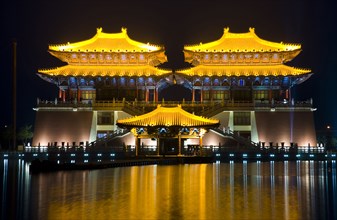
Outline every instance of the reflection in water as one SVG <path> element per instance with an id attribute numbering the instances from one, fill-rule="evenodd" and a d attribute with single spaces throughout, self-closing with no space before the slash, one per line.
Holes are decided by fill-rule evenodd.
<path id="1" fill-rule="evenodd" d="M 149 166 L 139 166 L 87 171 L 64 171 L 34 175 L 29 175 L 28 164 L 21 160 L 13 161 L 3 160 L 1 167 L 1 219 L 139 219 L 318 219 L 336 219 L 336 200 L 337 196 L 336 181 L 336 162 L 312 161 L 258 162 L 224 163 L 162 166 L 153 165 Z"/>

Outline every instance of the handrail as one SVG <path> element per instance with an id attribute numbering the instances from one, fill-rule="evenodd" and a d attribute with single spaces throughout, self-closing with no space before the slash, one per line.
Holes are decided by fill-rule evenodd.
<path id="1" fill-rule="evenodd" d="M 236 133 L 231 130 L 227 129 L 229 130 L 224 131 L 218 128 L 211 128 L 210 130 L 216 131 L 217 132 L 225 136 L 228 136 L 233 138 L 237 141 L 239 142 L 255 149 L 260 149 L 259 144 L 256 143 L 246 138 L 236 134 Z"/>
<path id="2" fill-rule="evenodd" d="M 223 108 L 243 107 L 250 108 L 301 108 L 308 108 L 312 107 L 312 103 L 310 100 L 308 101 L 286 102 L 282 101 L 271 101 L 267 100 L 263 101 L 260 100 L 250 101 L 224 100 L 220 101 L 205 101 L 201 102 L 197 101 L 160 101 L 156 102 L 152 101 L 127 101 L 123 100 L 83 100 L 79 102 L 75 101 L 38 101 L 37 107 L 91 107 L 95 108 L 104 107 L 117 107 L 122 108 L 127 105 L 133 108 L 138 108 L 139 112 L 143 112 L 143 108 L 156 108 L 159 104 L 164 107 L 173 107 L 178 105 L 178 104 L 185 108 L 195 107 L 200 108 L 205 108 L 201 111 L 206 112 L 209 110 L 214 109 L 214 107 Z"/>
<path id="3" fill-rule="evenodd" d="M 117 137 L 123 136 L 124 135 L 130 132 L 131 131 L 129 131 L 125 129 L 118 129 L 120 130 L 116 130 L 111 133 L 108 133 L 108 134 L 101 138 L 99 138 L 94 141 L 90 143 L 89 142 L 89 147 L 94 147 L 98 145 L 96 144 L 102 144 L 106 143 L 111 140 Z"/>

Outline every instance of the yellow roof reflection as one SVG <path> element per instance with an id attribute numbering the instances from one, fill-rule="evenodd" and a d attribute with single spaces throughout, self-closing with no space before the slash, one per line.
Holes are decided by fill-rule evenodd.
<path id="1" fill-rule="evenodd" d="M 146 126 L 157 127 L 196 127 L 219 126 L 219 120 L 206 118 L 201 116 L 194 115 L 182 109 L 180 105 L 176 107 L 161 107 L 159 104 L 156 109 L 151 112 L 139 116 L 135 116 L 131 118 L 117 120 L 117 125 L 121 127 L 148 127 Z"/>
<path id="2" fill-rule="evenodd" d="M 67 52 L 74 51 L 94 52 L 98 51 L 99 52 L 103 51 L 108 52 L 152 52 L 162 50 L 164 49 L 164 47 L 147 43 L 143 43 L 130 39 L 127 33 L 126 27 L 122 29 L 120 33 L 104 33 L 101 28 L 97 28 L 97 32 L 95 36 L 87 40 L 74 43 L 70 43 L 58 45 L 50 45 L 48 50 L 55 51 L 63 51 Z"/>
<path id="3" fill-rule="evenodd" d="M 287 44 L 282 42 L 278 43 L 265 40 L 258 37 L 255 33 L 254 28 L 249 28 L 249 33 L 233 33 L 229 32 L 229 28 L 225 28 L 223 36 L 219 39 L 212 42 L 206 43 L 202 43 L 195 45 L 188 45 L 184 46 L 184 50 L 199 52 L 240 52 L 275 51 L 290 51 L 302 49 L 300 44 Z"/>

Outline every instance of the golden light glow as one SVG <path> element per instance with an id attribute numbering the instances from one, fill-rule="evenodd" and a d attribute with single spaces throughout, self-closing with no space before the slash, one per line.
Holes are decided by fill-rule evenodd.
<path id="1" fill-rule="evenodd" d="M 117 76 L 131 77 L 150 76 L 161 76 L 166 74 L 171 73 L 171 70 L 166 70 L 158 68 L 148 65 L 137 66 L 129 65 L 109 65 L 111 66 L 105 65 L 96 66 L 92 65 L 85 65 L 81 66 L 73 65 L 65 65 L 67 66 L 53 68 L 49 69 L 41 69 L 37 72 L 44 74 L 52 76 L 106 76 L 110 77 Z"/>
<path id="2" fill-rule="evenodd" d="M 179 73 L 190 76 L 229 76 L 227 77 L 234 76 L 290 76 L 303 75 L 312 72 L 308 69 L 303 69 L 292 67 L 287 66 L 282 64 L 279 65 L 254 65 L 249 66 L 239 65 L 231 65 L 233 66 L 225 65 L 221 65 L 223 66 L 217 65 L 218 66 L 212 65 L 214 66 L 199 65 L 195 67 L 190 68 L 181 70 L 177 70 L 176 74 Z"/>
<path id="3" fill-rule="evenodd" d="M 101 28 L 97 28 L 97 32 L 95 36 L 88 40 L 78 42 L 74 43 L 70 43 L 58 45 L 50 45 L 48 50 L 55 51 L 66 51 L 64 52 L 79 51 L 94 52 L 99 51 L 130 52 L 150 52 L 162 50 L 165 48 L 157 45 L 153 45 L 149 43 L 143 43 L 130 39 L 127 33 L 127 29 L 123 27 L 120 33 L 104 33 Z"/>
<path id="4" fill-rule="evenodd" d="M 157 126 L 161 126 L 165 127 L 174 126 L 199 127 L 206 126 L 215 126 L 219 124 L 219 120 L 206 118 L 192 114 L 182 109 L 180 105 L 176 107 L 172 107 L 168 108 L 159 106 L 153 111 L 146 114 L 125 119 L 117 120 L 117 126 L 132 126 L 136 127 Z"/>
<path id="5" fill-rule="evenodd" d="M 267 51 L 278 51 L 276 52 L 286 51 L 301 50 L 301 44 L 286 44 L 282 42 L 278 43 L 265 40 L 258 37 L 255 33 L 254 28 L 249 28 L 249 33 L 233 33 L 229 32 L 229 28 L 225 28 L 223 36 L 219 39 L 215 41 L 203 44 L 203 43 L 196 45 L 190 45 L 184 46 L 184 50 L 199 52 L 244 52 Z"/>

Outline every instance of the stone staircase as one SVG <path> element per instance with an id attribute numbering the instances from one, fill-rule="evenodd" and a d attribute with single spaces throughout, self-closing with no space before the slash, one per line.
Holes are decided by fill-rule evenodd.
<path id="1" fill-rule="evenodd" d="M 249 139 L 239 135 L 236 133 L 230 130 L 228 130 L 224 131 L 218 128 L 212 128 L 209 130 L 212 130 L 226 137 L 230 137 L 232 138 L 239 143 L 245 146 L 255 150 L 260 150 L 260 146 L 256 143 L 250 140 Z"/>
<path id="2" fill-rule="evenodd" d="M 117 130 L 112 133 L 110 133 L 105 136 L 101 138 L 99 138 L 94 141 L 90 143 L 89 142 L 89 147 L 100 147 L 105 146 L 108 142 L 117 137 L 120 137 L 130 132 L 129 130 L 125 129 L 119 129 L 121 130 Z"/>

